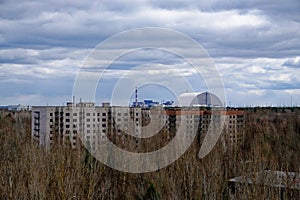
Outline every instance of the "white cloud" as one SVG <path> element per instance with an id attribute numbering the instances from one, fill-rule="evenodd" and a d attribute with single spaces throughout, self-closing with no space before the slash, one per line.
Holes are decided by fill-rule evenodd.
<path id="1" fill-rule="evenodd" d="M 296 56 L 298 57 L 286 59 L 284 63 L 283 62 L 283 66 L 291 67 L 300 68 L 300 56 Z"/>
<path id="2" fill-rule="evenodd" d="M 268 101 L 279 104 L 287 100 L 280 96 L 280 91 L 284 97 L 288 90 L 295 91 L 299 90 L 300 44 L 299 2 L 291 0 L 270 2 L 264 1 L 254 1 L 242 2 L 230 0 L 225 2 L 216 0 L 212 1 L 145 1 L 92 1 L 88 2 L 78 1 L 22 1 L 2 1 L 0 9 L 0 80 L 3 88 L 10 88 L 12 92 L 2 92 L 1 96 L 10 95 L 11 102 L 15 93 L 25 96 L 34 92 L 29 88 L 23 88 L 29 82 L 33 84 L 40 80 L 53 80 L 62 84 L 68 83 L 64 79 L 74 79 L 84 59 L 97 44 L 115 33 L 133 28 L 152 26 L 171 28 L 182 32 L 190 36 L 205 47 L 216 63 L 231 99 L 238 98 L 237 102 L 242 105 L 242 101 L 258 103 Z M 171 67 L 184 77 L 194 78 L 195 72 L 183 61 L 177 60 L 162 54 L 161 59 L 157 59 L 158 54 L 141 53 L 130 58 L 116 61 L 115 69 L 107 71 L 107 77 L 112 79 L 121 77 L 127 71 L 127 67 L 141 64 L 144 57 L 148 58 L 144 62 L 156 61 L 156 63 Z M 154 71 L 148 71 L 164 77 L 168 75 L 168 70 L 161 73 Z M 190 56 L 197 55 L 196 51 L 190 50 Z M 274 93 L 274 98 L 269 101 L 269 95 Z M 19 97 L 19 101 L 28 101 L 24 98 Z M 45 90 L 51 88 L 44 85 Z M 56 90 L 63 90 L 58 86 Z M 42 101 L 46 99 L 36 97 Z"/>

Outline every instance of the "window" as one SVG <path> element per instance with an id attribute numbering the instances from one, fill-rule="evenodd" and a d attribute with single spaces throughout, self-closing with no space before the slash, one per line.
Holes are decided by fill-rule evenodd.
<path id="1" fill-rule="evenodd" d="M 50 116 L 53 116 L 53 113 L 50 113 Z"/>
<path id="2" fill-rule="evenodd" d="M 70 128 L 70 125 L 66 125 L 66 128 Z"/>
<path id="3" fill-rule="evenodd" d="M 66 119 L 66 122 L 70 122 L 70 119 Z"/>
<path id="4" fill-rule="evenodd" d="M 73 122 L 77 122 L 77 119 L 73 119 Z"/>
<path id="5" fill-rule="evenodd" d="M 90 116 L 90 113 L 86 113 L 86 116 Z"/>
<path id="6" fill-rule="evenodd" d="M 102 113 L 102 116 L 106 116 L 106 113 Z"/>
<path id="7" fill-rule="evenodd" d="M 73 113 L 73 116 L 77 116 L 77 113 Z"/>
<path id="8" fill-rule="evenodd" d="M 90 124 L 87 124 L 87 128 L 90 128 Z"/>
<path id="9" fill-rule="evenodd" d="M 66 113 L 66 116 L 70 116 L 70 113 Z"/>
<path id="10" fill-rule="evenodd" d="M 87 118 L 86 121 L 89 122 L 90 122 L 90 118 Z"/>

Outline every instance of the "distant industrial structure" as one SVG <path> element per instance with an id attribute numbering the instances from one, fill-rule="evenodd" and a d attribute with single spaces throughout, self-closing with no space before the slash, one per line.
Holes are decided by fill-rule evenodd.
<path id="1" fill-rule="evenodd" d="M 180 95 L 179 96 L 175 102 L 175 106 L 184 107 L 222 107 L 223 105 L 222 101 L 214 94 L 207 92 L 199 93 L 195 92 L 193 93 L 184 93 Z"/>
<path id="2" fill-rule="evenodd" d="M 23 105 L 19 104 L 18 105 L 14 105 L 0 106 L 0 110 L 15 111 L 17 112 L 22 111 L 29 111 L 31 110 L 31 106 L 27 105 Z"/>
<path id="3" fill-rule="evenodd" d="M 244 138 L 244 111 L 238 110 L 226 110 L 221 107 L 222 103 L 216 96 L 209 93 L 194 93 L 192 94 L 185 94 L 179 97 L 179 101 L 184 106 L 171 106 L 171 101 L 166 104 L 160 104 L 152 100 L 146 100 L 142 103 L 138 102 L 137 95 L 132 106 L 112 106 L 108 103 L 102 103 L 102 106 L 97 106 L 92 102 L 70 102 L 65 106 L 32 106 L 32 138 L 40 144 L 50 148 L 54 143 L 63 144 L 69 143 L 75 148 L 78 144 L 79 136 L 91 151 L 95 151 L 102 141 L 107 139 L 106 135 L 111 134 L 122 135 L 120 134 L 130 133 L 138 138 L 143 132 L 152 131 L 144 127 L 147 121 L 152 123 L 155 127 L 159 127 L 171 133 L 175 133 L 182 124 L 184 127 L 186 137 L 195 133 L 206 134 L 212 120 L 212 115 L 225 116 L 225 122 L 224 130 L 226 144 L 230 146 L 235 146 L 242 143 Z M 217 107 L 216 112 L 212 113 L 212 107 Z M 188 102 L 192 103 L 184 104 Z"/>
<path id="4" fill-rule="evenodd" d="M 215 95 L 211 93 L 207 92 L 200 93 L 198 92 L 188 93 L 184 93 L 178 96 L 178 97 L 175 102 L 170 100 L 169 101 L 165 101 L 161 103 L 151 100 L 152 99 L 142 101 L 138 101 L 137 94 L 137 89 L 135 92 L 135 100 L 132 104 L 132 107 L 135 107 L 150 108 L 158 106 L 167 107 L 222 107 L 223 105 L 222 101 Z"/>
<path id="5" fill-rule="evenodd" d="M 138 91 L 136 87 L 135 92 L 135 100 L 132 104 L 131 106 L 133 107 L 150 108 L 158 106 L 168 107 L 173 106 L 171 105 L 175 102 L 171 101 L 165 101 L 160 104 L 158 101 L 153 101 L 152 99 L 148 99 L 143 101 L 138 101 Z"/>
<path id="6" fill-rule="evenodd" d="M 167 107 L 171 107 L 173 103 L 173 101 L 167 101 L 160 103 L 156 101 L 150 100 L 152 99 L 148 99 L 146 100 L 145 100 L 141 102 L 142 101 L 133 102 L 132 107 L 150 108 L 155 107 L 160 107 L 158 106 Z"/>

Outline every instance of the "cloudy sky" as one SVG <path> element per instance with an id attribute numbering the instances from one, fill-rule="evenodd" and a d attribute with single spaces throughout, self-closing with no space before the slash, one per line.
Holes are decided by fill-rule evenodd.
<path id="1" fill-rule="evenodd" d="M 90 53 L 99 43 L 120 32 L 142 27 L 157 27 L 166 28 L 178 31 L 190 37 L 201 45 L 207 52 L 213 61 L 223 81 L 228 105 L 236 106 L 253 105 L 300 105 L 300 0 L 294 0 L 278 1 L 258 0 L 248 1 L 234 0 L 220 1 L 216 0 L 206 1 L 190 0 L 192 1 L 166 0 L 114 1 L 110 0 L 92 1 L 67 0 L 63 1 L 33 1 L 0 0 L 0 105 L 13 104 L 46 105 L 60 105 L 72 99 L 73 86 L 76 76 L 85 60 Z M 201 80 L 196 80 L 193 69 L 186 62 L 167 52 L 153 50 L 149 52 L 145 51 L 135 52 L 121 58 L 107 72 L 105 77 L 99 82 L 96 99 L 97 103 L 109 100 L 114 86 L 121 77 L 136 66 L 150 63 L 173 69 L 192 83 L 195 90 L 203 91 L 207 89 Z M 159 101 L 173 98 L 169 89 L 155 84 L 142 87 L 140 91 L 140 98 L 153 98 Z M 166 70 L 156 76 L 165 77 Z M 146 77 L 151 66 L 147 67 L 144 74 Z M 172 83 L 176 87 L 176 81 Z"/>

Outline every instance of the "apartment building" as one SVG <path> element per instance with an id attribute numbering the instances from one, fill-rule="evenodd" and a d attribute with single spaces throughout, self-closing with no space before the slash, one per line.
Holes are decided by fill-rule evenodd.
<path id="1" fill-rule="evenodd" d="M 90 151 L 95 151 L 100 143 L 108 139 L 107 135 L 111 134 L 122 135 L 126 134 L 131 135 L 137 138 L 145 137 L 149 137 L 164 129 L 171 133 L 176 133 L 180 125 L 184 131 L 180 133 L 184 137 L 190 137 L 196 134 L 200 134 L 204 136 L 209 131 L 217 131 L 213 128 L 219 126 L 222 118 L 225 122 L 223 129 L 224 140 L 227 146 L 236 146 L 243 143 L 244 135 L 244 111 L 238 110 L 225 110 L 220 108 L 213 111 L 210 107 L 166 107 L 158 106 L 150 108 L 111 106 L 107 103 L 103 103 L 102 106 L 96 106 L 91 102 L 81 102 L 77 104 L 69 103 L 65 106 L 36 106 L 32 107 L 32 136 L 40 145 L 44 145 L 48 147 L 55 144 L 65 144 L 69 143 L 74 149 L 79 143 L 79 135 Z"/>
<path id="2" fill-rule="evenodd" d="M 168 128 L 170 132 L 176 132 L 180 126 L 184 126 L 185 133 L 184 131 L 185 138 L 195 134 L 199 134 L 204 136 L 210 131 L 220 131 L 216 129 L 218 129 L 221 125 L 222 122 L 224 122 L 222 131 L 223 133 L 223 138 L 224 142 L 227 147 L 235 147 L 239 145 L 243 144 L 245 135 L 244 126 L 245 120 L 245 116 L 244 111 L 240 110 L 232 109 L 228 110 L 220 109 L 213 110 L 209 108 L 205 107 L 184 107 L 180 108 L 178 107 L 176 108 L 168 108 L 166 111 L 168 118 Z"/>
<path id="3" fill-rule="evenodd" d="M 65 144 L 69 143 L 75 148 L 78 144 L 79 135 L 90 151 L 96 150 L 97 146 L 99 142 L 107 139 L 106 135 L 110 132 L 114 132 L 120 134 L 123 132 L 134 131 L 137 136 L 140 135 L 141 112 L 141 108 L 119 107 L 110 107 L 108 103 L 103 103 L 102 106 L 95 106 L 95 104 L 91 102 L 81 102 L 77 104 L 69 103 L 65 106 L 32 106 L 32 138 L 40 144 L 49 148 L 51 146 L 56 143 L 59 144 Z M 135 123 L 128 123 L 133 119 Z"/>

